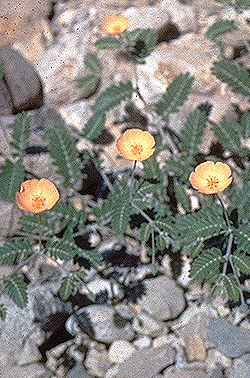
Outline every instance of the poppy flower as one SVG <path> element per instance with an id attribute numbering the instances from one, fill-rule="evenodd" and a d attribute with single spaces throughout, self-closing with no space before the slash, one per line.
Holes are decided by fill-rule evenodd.
<path id="1" fill-rule="evenodd" d="M 121 156 L 128 160 L 138 161 L 136 160 L 142 161 L 147 159 L 152 156 L 155 150 L 155 140 L 153 136 L 149 132 L 138 129 L 127 129 L 118 139 L 116 145 L 118 151 Z"/>
<path id="2" fill-rule="evenodd" d="M 110 15 L 105 18 L 102 30 L 104 31 L 102 32 L 112 35 L 118 35 L 122 33 L 128 29 L 129 23 L 128 18 L 124 16 L 120 15 Z"/>
<path id="3" fill-rule="evenodd" d="M 36 214 L 41 213 L 52 208 L 56 204 L 60 197 L 59 193 L 56 187 L 52 182 L 47 179 L 34 179 L 28 180 L 22 183 L 20 190 L 16 195 L 16 201 L 19 208 L 25 211 L 30 212 Z"/>
<path id="4" fill-rule="evenodd" d="M 216 194 L 223 191 L 231 184 L 232 180 L 232 175 L 231 168 L 227 164 L 220 162 L 215 163 L 211 161 L 207 161 L 198 165 L 195 169 L 196 170 L 190 174 L 189 180 L 194 188 L 200 192 L 206 194 Z"/>

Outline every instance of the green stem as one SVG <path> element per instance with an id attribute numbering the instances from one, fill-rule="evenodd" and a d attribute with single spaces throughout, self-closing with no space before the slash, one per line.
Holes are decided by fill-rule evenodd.
<path id="1" fill-rule="evenodd" d="M 231 231 L 231 226 L 228 213 L 224 203 L 222 199 L 218 193 L 217 196 L 217 197 L 223 209 L 224 214 L 227 226 L 228 226 L 229 231 Z"/>
<path id="2" fill-rule="evenodd" d="M 39 224 L 40 228 L 39 226 L 39 240 L 38 238 L 39 242 L 39 254 L 41 254 L 42 250 L 42 219 L 40 214 L 38 214 Z"/>
<path id="3" fill-rule="evenodd" d="M 230 256 L 229 260 L 236 280 L 240 291 L 241 305 L 245 305 L 246 304 L 243 292 L 241 288 L 241 284 L 240 282 L 238 273 L 233 263 L 231 256 Z"/>
<path id="4" fill-rule="evenodd" d="M 135 159 L 133 166 L 130 180 L 130 198 L 132 198 L 134 186 L 134 180 L 135 170 L 137 162 Z"/>

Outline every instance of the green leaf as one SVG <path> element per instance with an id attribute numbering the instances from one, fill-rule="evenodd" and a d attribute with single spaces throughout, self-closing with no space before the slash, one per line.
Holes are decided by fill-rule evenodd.
<path id="1" fill-rule="evenodd" d="M 250 254 L 250 223 L 244 225 L 240 225 L 240 228 L 236 229 L 233 231 L 237 245 L 237 249 L 239 250 L 247 253 Z"/>
<path id="2" fill-rule="evenodd" d="M 78 80 L 78 85 L 81 91 L 81 94 L 83 98 L 87 98 L 93 95 L 96 91 L 98 87 L 100 82 L 100 78 L 98 76 L 94 74 L 89 74 L 91 75 L 86 75 L 86 76 L 79 79 Z"/>
<path id="3" fill-rule="evenodd" d="M 243 184 L 242 188 L 237 187 L 233 187 L 231 190 L 231 199 L 230 197 L 232 209 L 233 208 L 237 209 L 238 215 L 240 219 L 240 222 L 244 222 L 249 219 L 250 207 L 250 182 L 247 182 Z"/>
<path id="4" fill-rule="evenodd" d="M 75 226 L 80 223 L 82 225 L 85 223 L 86 219 L 86 215 L 83 210 L 78 211 L 80 210 L 75 209 L 72 205 L 63 203 L 60 202 L 60 203 L 51 210 L 48 214 L 48 219 L 47 219 L 49 226 L 53 223 L 58 222 L 60 223 L 60 229 L 65 227 L 70 224 L 72 224 Z"/>
<path id="5" fill-rule="evenodd" d="M 214 63 L 212 70 L 213 74 L 220 80 L 228 84 L 233 91 L 238 92 L 245 96 L 250 97 L 250 76 L 246 68 L 239 64 L 240 63 L 230 62 L 225 60 L 218 62 Z"/>
<path id="6" fill-rule="evenodd" d="M 131 99 L 134 90 L 131 81 L 129 81 L 125 83 L 121 82 L 116 85 L 112 85 L 105 89 L 97 99 L 95 105 L 95 111 L 98 115 L 98 113 L 103 113 L 109 111 L 117 106 L 122 102 Z"/>
<path id="7" fill-rule="evenodd" d="M 20 188 L 21 184 L 24 180 L 25 174 L 23 165 L 20 159 L 14 164 L 9 161 L 6 161 L 4 166 L 0 175 L 0 198 L 7 201 L 15 201 L 16 195 Z"/>
<path id="8" fill-rule="evenodd" d="M 116 38 L 109 37 L 105 37 L 98 40 L 95 44 L 95 46 L 96 48 L 101 50 L 106 49 L 114 49 L 121 48 L 122 46 L 122 41 Z"/>
<path id="9" fill-rule="evenodd" d="M 231 257 L 231 259 L 233 264 L 241 273 L 246 274 L 250 274 L 250 256 L 245 255 L 245 254 L 238 251 L 236 251 Z"/>
<path id="10" fill-rule="evenodd" d="M 231 274 L 227 275 L 220 275 L 218 279 L 217 280 L 218 284 L 215 291 L 215 294 L 232 301 L 237 302 L 240 298 L 240 289 L 237 282 L 236 278 Z"/>
<path id="11" fill-rule="evenodd" d="M 3 322 L 6 318 L 7 314 L 7 308 L 4 304 L 0 304 L 0 318 Z"/>
<path id="12" fill-rule="evenodd" d="M 241 127 L 239 123 L 235 121 L 230 121 L 224 120 L 213 129 L 216 136 L 225 149 L 235 153 L 240 152 L 241 152 Z"/>
<path id="13" fill-rule="evenodd" d="M 113 229 L 117 234 L 119 236 L 123 236 L 126 230 L 129 223 L 131 213 L 130 196 L 129 188 L 125 185 L 120 187 L 119 190 L 117 190 L 113 193 L 112 198 L 112 207 L 113 211 L 111 223 Z"/>
<path id="14" fill-rule="evenodd" d="M 4 245 L 0 246 L 0 263 L 5 264 L 11 265 L 16 263 L 18 258 L 18 261 L 21 261 L 25 256 L 25 259 L 28 255 L 32 254 L 32 245 L 30 241 L 26 239 L 21 239 L 23 240 L 18 240 L 5 243 Z"/>
<path id="15" fill-rule="evenodd" d="M 17 274 L 10 277 L 5 281 L 5 285 L 4 286 L 6 294 L 15 302 L 18 307 L 23 308 L 25 307 L 28 301 L 27 288 L 27 284 L 26 284 L 22 275 Z"/>
<path id="16" fill-rule="evenodd" d="M 87 69 L 88 69 L 94 74 L 100 77 L 102 69 L 102 65 L 97 55 L 92 53 L 87 53 L 84 60 L 85 65 Z"/>
<path id="17" fill-rule="evenodd" d="M 147 182 L 143 182 L 145 183 L 135 185 L 132 202 L 132 205 L 134 205 L 143 210 L 150 208 L 152 208 L 154 203 L 154 194 L 156 191 L 158 187 L 158 185 L 149 183 Z"/>
<path id="18" fill-rule="evenodd" d="M 69 186 L 73 185 L 79 181 L 82 177 L 81 168 L 81 163 L 79 158 L 79 154 L 76 148 L 76 143 L 64 123 L 59 125 L 51 127 L 47 130 L 48 147 L 50 155 L 58 169 L 58 172 L 64 177 L 65 181 L 64 180 L 65 186 Z"/>
<path id="19" fill-rule="evenodd" d="M 242 9 L 246 9 L 250 8 L 250 0 L 216 0 L 217 2 L 224 3 L 228 5 L 233 6 L 237 9 L 241 10 Z"/>
<path id="20" fill-rule="evenodd" d="M 23 231 L 27 233 L 30 233 L 39 235 L 40 233 L 44 236 L 53 235 L 54 231 L 53 225 L 50 225 L 45 215 L 41 215 L 41 222 L 40 224 L 39 218 L 35 215 L 28 215 L 20 218 L 19 223 L 21 224 L 22 230 Z"/>
<path id="21" fill-rule="evenodd" d="M 245 139 L 246 139 L 250 138 L 250 111 L 248 111 L 243 114 L 240 121 L 241 129 L 242 138 Z"/>
<path id="22" fill-rule="evenodd" d="M 139 29 L 139 28 L 132 31 L 124 33 L 124 37 L 127 43 L 128 43 L 128 47 L 133 49 L 132 52 L 137 56 L 141 58 L 148 56 L 155 48 L 157 44 L 158 36 L 158 34 L 156 30 L 150 29 Z"/>
<path id="23" fill-rule="evenodd" d="M 159 179 L 160 174 L 160 170 L 158 162 L 156 160 L 155 156 L 153 156 L 148 159 L 144 161 L 143 162 L 143 167 L 144 175 L 145 179 Z"/>
<path id="24" fill-rule="evenodd" d="M 12 127 L 13 131 L 12 139 L 12 143 L 19 158 L 23 157 L 26 148 L 28 147 L 31 130 L 31 117 L 29 113 L 25 112 L 17 114 L 15 123 Z"/>
<path id="25" fill-rule="evenodd" d="M 216 40 L 219 37 L 228 32 L 232 32 L 234 30 L 239 29 L 233 20 L 229 20 L 223 19 L 225 20 L 219 20 L 210 26 L 206 33 L 206 37 L 212 41 Z"/>
<path id="26" fill-rule="evenodd" d="M 81 134 L 83 137 L 90 140 L 94 140 L 98 138 L 102 133 L 104 129 L 106 120 L 106 116 L 105 114 L 100 112 L 101 113 L 95 113 L 88 121 L 84 129 Z"/>
<path id="27" fill-rule="evenodd" d="M 184 103 L 187 99 L 191 92 L 193 83 L 194 82 L 194 78 L 188 74 L 181 74 L 170 84 L 165 93 L 159 101 L 159 102 L 155 104 L 155 110 L 161 117 L 166 118 L 171 114 L 178 112 L 180 108 Z"/>
<path id="28" fill-rule="evenodd" d="M 64 279 L 62 284 L 59 290 L 59 294 L 63 301 L 67 301 L 71 295 L 75 295 L 82 284 L 85 276 L 83 272 L 75 272 L 77 273 L 72 273 L 67 277 Z"/>
<path id="29" fill-rule="evenodd" d="M 192 249 L 198 244 L 215 236 L 223 234 L 227 231 L 227 226 L 224 220 L 222 210 L 215 206 L 210 208 L 204 208 L 192 214 L 190 214 L 176 217 L 175 227 L 174 229 L 176 240 L 182 245 L 185 250 L 190 248 Z"/>
<path id="30" fill-rule="evenodd" d="M 47 252 L 49 256 L 54 258 L 56 259 L 58 258 L 64 261 L 69 261 L 67 260 L 73 259 L 73 257 L 77 255 L 77 246 L 72 241 L 56 238 L 52 238 L 54 239 L 50 239 L 46 246 Z"/>
<path id="31" fill-rule="evenodd" d="M 141 242 L 141 243 L 145 244 L 148 240 L 149 239 L 153 229 L 152 225 L 149 223 L 142 223 L 139 230 L 139 238 Z"/>
<path id="32" fill-rule="evenodd" d="M 182 133 L 182 149 L 187 152 L 189 156 L 193 156 L 198 153 L 200 152 L 200 146 L 202 142 L 203 133 L 207 124 L 207 116 L 205 111 L 201 111 L 200 109 L 197 109 L 190 113 L 188 117 Z"/>
<path id="33" fill-rule="evenodd" d="M 192 263 L 191 276 L 193 280 L 203 281 L 209 279 L 220 272 L 220 268 L 223 261 L 222 253 L 219 249 L 215 248 L 212 248 L 201 253 Z"/>
<path id="34" fill-rule="evenodd" d="M 186 183 L 193 169 L 192 161 L 188 156 L 188 159 L 185 155 L 176 160 L 170 160 L 166 162 L 166 172 L 169 173 L 169 172 L 180 178 L 183 183 Z"/>
<path id="35" fill-rule="evenodd" d="M 180 184 L 177 182 L 175 182 L 175 195 L 178 203 L 180 203 L 184 210 L 188 212 L 191 210 L 190 198 L 187 192 L 187 188 L 181 184 Z"/>

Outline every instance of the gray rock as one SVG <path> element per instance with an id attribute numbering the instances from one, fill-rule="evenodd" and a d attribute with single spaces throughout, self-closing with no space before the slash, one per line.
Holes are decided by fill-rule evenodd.
<path id="1" fill-rule="evenodd" d="M 43 103 L 43 98 L 42 85 L 38 75 L 33 66 L 27 61 L 23 58 L 21 54 L 13 49 L 9 48 L 0 48 L 0 63 L 3 64 L 4 70 L 4 80 L 6 84 L 10 94 L 14 107 L 14 111 L 17 112 L 34 109 L 41 107 Z"/>
<path id="2" fill-rule="evenodd" d="M 106 305 L 91 305 L 77 311 L 76 316 L 72 316 L 67 320 L 66 324 L 66 328 L 71 334 L 75 335 L 80 330 L 90 335 L 97 341 L 109 344 L 117 340 L 132 340 L 134 336 L 134 332 L 130 323 L 125 319 L 121 317 L 115 311 L 112 306 Z"/>
<path id="3" fill-rule="evenodd" d="M 164 371 L 164 378 L 208 378 L 208 377 L 207 373 L 200 369 L 192 369 L 180 368 L 170 367 Z"/>
<path id="4" fill-rule="evenodd" d="M 3 80 L 0 80 L 0 115 L 7 115 L 12 114 L 13 108 L 13 104 L 8 90 Z"/>
<path id="5" fill-rule="evenodd" d="M 90 349 L 87 354 L 85 362 L 85 365 L 91 375 L 93 375 L 96 377 L 103 377 L 108 370 L 111 366 L 111 364 L 108 358 L 108 354 L 105 348 L 101 350 L 94 349 Z"/>
<path id="6" fill-rule="evenodd" d="M 87 372 L 82 363 L 78 363 L 68 372 L 67 377 L 68 378 L 90 378 L 90 376 Z"/>
<path id="7" fill-rule="evenodd" d="M 158 374 L 162 370 L 166 367 L 174 363 L 175 359 L 175 353 L 174 349 L 166 345 L 158 348 L 152 348 L 140 351 L 134 352 L 131 357 L 119 365 L 119 369 L 117 374 L 115 374 L 113 378 L 152 378 Z"/>
<path id="8" fill-rule="evenodd" d="M 149 279 L 144 281 L 146 293 L 138 302 L 142 307 L 145 310 L 150 314 L 156 319 L 161 320 L 167 320 L 175 318 L 184 310 L 185 306 L 185 300 L 183 292 L 181 288 L 176 285 L 175 281 L 168 278 L 162 275 L 161 277 Z"/>
<path id="9" fill-rule="evenodd" d="M 211 378 L 223 378 L 224 376 L 222 369 L 219 367 L 217 368 L 216 368 L 210 372 L 209 373 L 208 377 Z M 240 378 L 239 376 L 238 378 Z"/>
<path id="10" fill-rule="evenodd" d="M 156 320 L 151 316 L 149 314 L 141 312 L 135 319 L 134 319 L 132 324 L 134 329 L 138 334 L 143 335 L 154 337 L 160 335 L 164 327 L 165 328 L 166 328 L 164 324 L 158 320 Z"/>
<path id="11" fill-rule="evenodd" d="M 250 374 L 250 354 L 246 354 L 240 358 L 234 360 L 232 369 L 230 373 L 229 378 L 249 378 Z"/>
<path id="12" fill-rule="evenodd" d="M 223 319 L 218 319 L 216 320 L 211 320 L 208 327 L 208 340 L 214 344 L 215 348 L 228 357 L 236 358 L 246 353 L 250 352 L 250 330 L 244 329 L 233 325 L 227 321 Z"/>

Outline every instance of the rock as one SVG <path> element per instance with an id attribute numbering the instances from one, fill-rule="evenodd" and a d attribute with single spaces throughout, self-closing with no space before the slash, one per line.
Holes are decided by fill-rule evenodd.
<path id="1" fill-rule="evenodd" d="M 34 341 L 28 340 L 28 342 L 26 342 L 23 349 L 19 355 L 18 358 L 18 363 L 20 366 L 30 364 L 36 362 L 38 362 L 42 357 L 37 345 L 36 345 Z"/>
<path id="2" fill-rule="evenodd" d="M 20 218 L 22 215 L 22 213 L 16 206 L 9 202 L 3 201 L 5 200 L 0 200 L 0 211 L 1 215 L 0 220 L 0 237 L 4 237 L 7 235 L 12 235 L 17 231 L 18 227 L 18 222 Z"/>
<path id="3" fill-rule="evenodd" d="M 0 64 L 2 64 L 4 69 L 4 80 L 8 88 L 15 112 L 19 112 L 27 110 L 35 109 L 41 107 L 43 103 L 43 94 L 42 85 L 39 77 L 33 66 L 22 57 L 18 52 L 13 49 L 9 48 L 0 48 Z"/>
<path id="4" fill-rule="evenodd" d="M 174 349 L 165 345 L 158 348 L 152 348 L 134 352 L 130 358 L 126 360 L 121 364 L 119 366 L 118 372 L 112 378 L 152 378 L 162 370 L 166 367 L 174 363 L 175 359 L 175 353 Z"/>
<path id="5" fill-rule="evenodd" d="M 51 377 L 51 373 L 45 368 L 43 364 L 39 363 L 35 363 L 37 364 L 32 364 L 25 366 L 20 367 L 16 366 L 9 367 L 11 366 L 9 365 L 5 367 L 2 371 L 0 366 L 0 376 L 6 378 L 20 377 L 25 378 L 49 378 Z"/>
<path id="6" fill-rule="evenodd" d="M 68 378 L 91 378 L 89 374 L 88 374 L 86 370 L 83 366 L 82 363 L 78 363 L 68 372 L 67 377 Z"/>
<path id="7" fill-rule="evenodd" d="M 90 106 L 86 101 L 79 101 L 72 104 L 71 104 L 59 107 L 58 110 L 59 113 L 67 124 L 75 128 L 79 131 L 81 131 L 84 127 L 87 121 L 91 116 L 92 114 Z"/>
<path id="8" fill-rule="evenodd" d="M 134 346 L 138 349 L 140 350 L 148 348 L 150 348 L 152 342 L 150 337 L 146 336 L 141 336 L 143 337 L 138 337 L 137 339 L 133 341 Z"/>
<path id="9" fill-rule="evenodd" d="M 229 378 L 249 378 L 250 366 L 250 354 L 247 354 L 238 359 L 235 359 L 233 363 L 233 366 L 229 375 Z"/>
<path id="10" fill-rule="evenodd" d="M 224 375 L 222 369 L 219 367 L 216 368 L 210 372 L 209 373 L 208 378 L 224 378 Z"/>
<path id="11" fill-rule="evenodd" d="M 154 319 L 154 318 L 147 314 L 142 312 L 133 320 L 133 328 L 138 334 L 143 335 L 148 335 L 152 337 L 158 336 L 162 331 L 164 327 L 167 331 L 167 329 L 165 325 L 159 321 Z"/>
<path id="12" fill-rule="evenodd" d="M 200 369 L 196 369 L 180 368 L 171 367 L 167 369 L 166 369 L 163 374 L 164 378 L 208 378 L 208 377 L 207 373 L 203 372 L 205 371 Z"/>
<path id="13" fill-rule="evenodd" d="M 101 295 L 106 293 L 108 299 L 116 298 L 121 299 L 123 298 L 124 294 L 121 289 L 117 282 L 111 279 L 107 280 L 97 277 L 92 281 L 87 284 L 87 288 L 97 297 L 100 297 Z"/>
<path id="14" fill-rule="evenodd" d="M 185 339 L 186 352 L 188 361 L 192 362 L 193 361 L 205 361 L 207 354 L 205 344 L 202 338 L 197 334 L 198 335 L 188 336 Z"/>
<path id="15" fill-rule="evenodd" d="M 159 347 L 163 345 L 164 345 L 168 344 L 170 339 L 169 336 L 170 335 L 161 335 L 157 337 L 153 340 L 153 346 L 154 348 Z"/>
<path id="16" fill-rule="evenodd" d="M 109 361 L 107 352 L 104 347 L 104 349 L 100 350 L 94 349 L 90 349 L 87 354 L 85 362 L 85 365 L 91 375 L 93 375 L 96 377 L 103 377 L 108 369 L 110 368 L 111 364 Z"/>
<path id="17" fill-rule="evenodd" d="M 130 357 L 135 350 L 134 346 L 128 342 L 123 340 L 119 340 L 114 342 L 113 342 L 109 349 L 108 355 L 109 357 L 110 362 L 118 364 L 121 363 Z"/>
<path id="18" fill-rule="evenodd" d="M 182 289 L 177 286 L 174 280 L 172 280 L 164 276 L 159 277 L 146 280 L 144 282 L 146 294 L 138 301 L 142 308 L 150 314 L 156 319 L 161 320 L 167 320 L 176 318 L 185 308 L 185 300 Z"/>
<path id="19" fill-rule="evenodd" d="M 13 110 L 13 104 L 8 90 L 3 80 L 0 80 L 0 116 L 4 115 L 6 116 L 12 114 Z"/>
<path id="20" fill-rule="evenodd" d="M 134 335 L 134 332 L 130 323 L 125 319 L 116 313 L 112 306 L 106 305 L 91 305 L 81 309 L 76 312 L 76 316 L 72 316 L 67 320 L 66 324 L 66 328 L 71 334 L 75 335 L 79 329 L 86 333 L 91 335 L 97 341 L 109 344 L 117 340 L 123 339 L 128 341 L 133 339 Z"/>
<path id="21" fill-rule="evenodd" d="M 246 353 L 250 353 L 250 330 L 244 329 L 233 325 L 227 321 L 223 319 L 218 319 L 210 321 L 208 329 L 208 338 L 210 342 L 214 344 L 215 348 L 217 349 L 228 357 L 236 358 L 241 356 Z"/>

